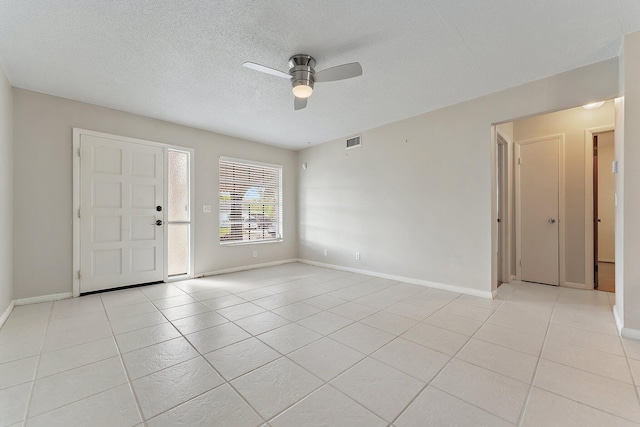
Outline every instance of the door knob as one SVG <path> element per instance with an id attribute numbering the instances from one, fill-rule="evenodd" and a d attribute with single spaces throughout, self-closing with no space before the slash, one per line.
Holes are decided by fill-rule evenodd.
<path id="1" fill-rule="evenodd" d="M 154 224 L 154 225 L 159 226 L 163 225 L 162 224 L 162 220 L 156 220 Z"/>
<path id="2" fill-rule="evenodd" d="M 548 221 L 550 224 L 553 224 L 557 221 L 553 218 L 549 218 Z"/>

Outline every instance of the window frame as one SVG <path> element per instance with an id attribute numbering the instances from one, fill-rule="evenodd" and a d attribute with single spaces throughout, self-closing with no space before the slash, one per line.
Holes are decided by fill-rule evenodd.
<path id="1" fill-rule="evenodd" d="M 219 168 L 218 173 L 218 216 L 219 214 L 218 240 L 220 246 L 234 246 L 282 242 L 284 240 L 283 233 L 283 190 L 283 166 L 278 164 L 274 164 L 232 157 L 220 156 L 218 164 Z M 267 188 L 273 189 L 276 195 L 274 205 L 276 212 L 276 217 L 273 222 L 275 225 L 275 236 L 270 238 L 264 238 L 253 240 L 232 240 L 226 241 L 222 239 L 221 231 L 223 220 L 223 215 L 227 213 L 222 211 L 224 206 L 221 200 L 223 184 L 223 170 L 222 166 L 224 163 L 255 168 L 263 168 L 268 171 L 277 173 L 276 186 Z M 243 198 L 241 211 L 245 210 L 245 202 Z M 246 220 L 243 215 L 243 236 L 244 234 L 244 224 Z M 256 185 L 261 184 L 256 180 Z M 264 227 L 262 233 L 264 237 Z M 248 190 L 255 187 L 249 187 Z"/>

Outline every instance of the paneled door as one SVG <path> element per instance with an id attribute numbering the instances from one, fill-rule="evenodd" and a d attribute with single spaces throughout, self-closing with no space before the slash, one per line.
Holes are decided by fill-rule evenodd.
<path id="1" fill-rule="evenodd" d="M 110 138 L 80 134 L 80 208 L 78 212 L 80 219 L 80 270 L 78 274 L 81 293 L 151 282 L 163 281 L 164 275 L 164 152 L 163 148 Z"/>
<path id="2" fill-rule="evenodd" d="M 517 197 L 519 244 L 519 275 L 521 280 L 559 286 L 560 282 L 560 240 L 559 236 L 560 214 L 560 160 L 561 140 L 558 136 L 538 140 L 516 143 L 517 168 Z"/>

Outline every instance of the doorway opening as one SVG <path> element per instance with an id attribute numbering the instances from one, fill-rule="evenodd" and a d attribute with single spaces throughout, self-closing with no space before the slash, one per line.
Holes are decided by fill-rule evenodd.
<path id="1" fill-rule="evenodd" d="M 593 136 L 597 135 L 600 142 L 606 132 L 612 141 L 615 118 L 615 106 L 612 99 L 598 109 L 588 110 L 582 107 L 521 119 L 495 125 L 493 131 L 494 180 L 495 184 L 493 208 L 495 225 L 494 232 L 495 246 L 494 270 L 495 286 L 503 282 L 528 281 L 584 289 L 594 289 L 595 264 L 598 264 L 599 287 L 602 291 L 603 275 L 613 268 L 613 255 L 597 255 L 595 238 L 607 233 L 613 242 L 613 221 L 601 212 L 594 217 L 594 183 L 602 184 L 604 174 L 612 183 L 611 158 L 603 159 L 600 150 L 599 171 L 594 178 Z M 605 198 L 609 203 L 609 209 L 614 209 L 612 189 Z M 523 168 L 533 163 L 534 167 L 522 176 Z M 528 191 L 521 186 L 523 177 L 526 185 L 533 184 Z M 613 143 L 608 153 L 613 156 Z M 529 277 L 532 267 L 536 275 Z M 529 225 L 533 231 L 526 236 Z"/>
<path id="2" fill-rule="evenodd" d="M 614 130 L 592 133 L 593 159 L 593 165 L 592 169 L 593 179 L 593 265 L 594 289 L 609 292 L 615 292 L 615 182 L 614 178 L 615 166 L 614 143 L 615 138 Z"/>

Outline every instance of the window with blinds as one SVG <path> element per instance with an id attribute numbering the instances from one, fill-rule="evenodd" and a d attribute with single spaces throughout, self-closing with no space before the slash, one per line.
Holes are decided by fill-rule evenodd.
<path id="1" fill-rule="evenodd" d="M 220 244 L 235 244 L 282 240 L 282 166 L 258 163 L 242 160 L 221 157 L 219 161 L 219 179 L 220 183 L 219 194 L 219 199 Z"/>

